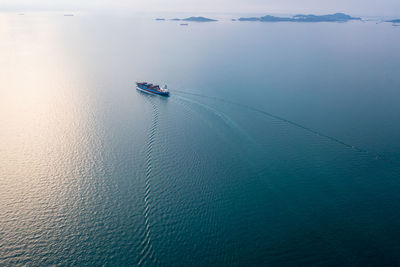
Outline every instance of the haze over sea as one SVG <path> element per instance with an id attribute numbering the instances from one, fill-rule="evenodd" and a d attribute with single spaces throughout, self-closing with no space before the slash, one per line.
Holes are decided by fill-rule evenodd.
<path id="1" fill-rule="evenodd" d="M 0 14 L 0 266 L 25 265 L 105 265 L 109 266 L 148 265 L 182 266 L 235 265 L 305 266 L 326 265 L 400 265 L 400 52 L 400 28 L 387 23 L 366 22 L 330 23 L 286 23 L 232 22 L 226 15 L 202 14 L 222 21 L 206 23 L 191 23 L 186 27 L 179 26 L 179 22 L 155 21 L 155 16 L 122 16 L 76 13 L 73 17 L 57 12 L 26 12 L 23 17 L 11 12 Z M 167 84 L 172 95 L 168 98 L 148 95 L 134 90 L 136 80 Z"/>

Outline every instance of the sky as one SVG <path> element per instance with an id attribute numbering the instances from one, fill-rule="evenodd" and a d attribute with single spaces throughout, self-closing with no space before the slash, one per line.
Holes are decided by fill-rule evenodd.
<path id="1" fill-rule="evenodd" d="M 193 12 L 197 13 L 202 12 L 239 13 L 283 13 L 287 14 L 306 13 L 324 14 L 328 13 L 343 12 L 352 15 L 385 16 L 400 16 L 400 0 L 167 0 L 63 0 L 0 0 L 0 10 L 5 9 L 38 10 L 42 9 L 69 10 L 122 10 L 136 12 Z"/>

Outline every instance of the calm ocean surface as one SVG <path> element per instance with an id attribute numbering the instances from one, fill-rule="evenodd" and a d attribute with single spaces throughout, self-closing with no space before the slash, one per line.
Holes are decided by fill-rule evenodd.
<path id="1" fill-rule="evenodd" d="M 158 22 L 146 17 L 108 16 L 78 14 L 73 17 L 64 17 L 62 13 L 26 13 L 23 17 L 13 13 L 0 13 L 0 265 L 52 265 L 161 266 L 256 265 L 287 266 L 343 265 L 400 265 L 400 27 L 394 27 L 389 23 L 361 22 L 339 23 L 272 23 L 232 22 L 227 19 L 214 23 L 190 23 L 186 28 L 172 21 Z M 172 95 L 168 98 L 146 95 L 135 90 L 135 81 L 149 81 L 168 85 Z"/>

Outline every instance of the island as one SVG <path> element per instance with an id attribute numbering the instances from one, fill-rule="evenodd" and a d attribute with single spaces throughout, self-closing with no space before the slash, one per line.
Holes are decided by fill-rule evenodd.
<path id="1" fill-rule="evenodd" d="M 394 20 L 389 20 L 385 22 L 396 23 L 400 23 L 400 19 L 392 19 Z"/>
<path id="2" fill-rule="evenodd" d="M 183 21 L 187 21 L 200 22 L 211 22 L 216 21 L 218 20 L 203 17 L 199 16 L 200 17 L 191 17 L 183 19 Z"/>
<path id="3" fill-rule="evenodd" d="M 159 21 L 165 21 L 165 18 L 157 18 L 154 20 Z"/>
<path id="4" fill-rule="evenodd" d="M 299 14 L 292 17 L 280 17 L 268 15 L 261 17 L 256 17 L 240 18 L 237 20 L 242 21 L 250 21 L 273 22 L 346 22 L 352 20 L 361 20 L 361 18 L 357 17 L 353 17 L 349 15 L 342 13 L 334 13 L 336 14 L 320 15 L 311 15 L 313 14 L 307 15 Z"/>
<path id="5" fill-rule="evenodd" d="M 190 17 L 182 19 L 176 18 L 170 20 L 174 21 L 183 21 L 200 22 L 213 22 L 218 20 L 203 17 L 199 16 L 200 17 Z"/>

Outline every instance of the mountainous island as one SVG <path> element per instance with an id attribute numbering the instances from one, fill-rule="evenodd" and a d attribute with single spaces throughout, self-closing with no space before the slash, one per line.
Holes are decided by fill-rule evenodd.
<path id="1" fill-rule="evenodd" d="M 170 20 L 174 21 L 183 21 L 200 22 L 211 22 L 216 21 L 218 20 L 203 17 L 199 16 L 200 17 L 190 17 L 182 19 L 176 18 Z"/>
<path id="2" fill-rule="evenodd" d="M 244 17 L 237 19 L 240 21 L 250 21 L 273 22 L 346 22 L 352 20 L 361 20 L 361 18 L 357 17 L 352 17 L 349 15 L 342 13 L 334 13 L 336 14 L 320 15 L 312 15 L 314 14 L 307 15 L 299 14 L 292 17 L 280 17 L 268 15 L 261 17 Z"/>

